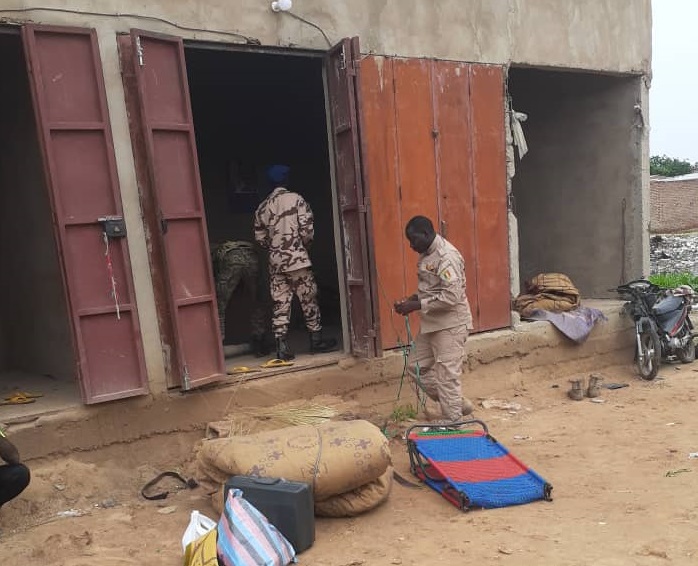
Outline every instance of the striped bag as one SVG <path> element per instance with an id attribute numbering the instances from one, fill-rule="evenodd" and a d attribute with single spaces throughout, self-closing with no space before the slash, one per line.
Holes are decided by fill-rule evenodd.
<path id="1" fill-rule="evenodd" d="M 285 566 L 296 562 L 295 551 L 291 544 L 266 518 L 260 511 L 242 497 L 242 491 L 238 489 L 229 490 L 224 510 L 218 525 L 217 554 L 221 566 Z"/>

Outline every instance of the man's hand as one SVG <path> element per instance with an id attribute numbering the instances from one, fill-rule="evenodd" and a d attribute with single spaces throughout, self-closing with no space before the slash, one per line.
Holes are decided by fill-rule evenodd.
<path id="1" fill-rule="evenodd" d="M 413 312 L 421 309 L 421 302 L 413 296 L 403 301 L 399 302 L 394 305 L 395 311 L 399 314 L 405 316 Z"/>

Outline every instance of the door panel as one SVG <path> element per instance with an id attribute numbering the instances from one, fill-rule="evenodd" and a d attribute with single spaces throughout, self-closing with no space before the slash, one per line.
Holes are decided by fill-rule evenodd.
<path id="1" fill-rule="evenodd" d="M 472 65 L 471 78 L 472 131 L 473 139 L 473 182 L 475 189 L 475 218 L 477 249 L 479 331 L 507 327 L 510 323 L 510 280 L 506 181 L 504 79 L 503 67 L 497 66 Z"/>
<path id="2" fill-rule="evenodd" d="M 105 238 L 100 218 L 123 216 L 99 51 L 95 31 L 90 29 L 27 25 L 22 31 L 33 98 L 55 225 L 57 239 L 78 362 L 78 374 L 84 402 L 94 403 L 147 393 L 147 379 L 134 293 L 127 238 Z"/>
<path id="3" fill-rule="evenodd" d="M 361 146 L 357 115 L 358 94 L 356 81 L 359 70 L 359 50 L 358 41 L 345 39 L 329 51 L 326 61 L 326 73 L 330 108 L 332 133 L 334 142 L 335 174 L 343 236 L 345 268 L 349 306 L 351 345 L 353 353 L 358 356 L 369 357 L 376 355 L 376 323 L 373 312 L 373 298 L 370 275 L 368 208 L 368 202 L 364 191 L 361 164 Z"/>
<path id="4" fill-rule="evenodd" d="M 395 59 L 394 64 L 394 77 L 396 105 L 397 148 L 399 161 L 400 207 L 402 220 L 406 224 L 414 215 L 422 215 L 431 219 L 434 223 L 438 223 L 438 206 L 436 188 L 436 169 L 433 130 L 434 130 L 430 68 L 429 61 L 418 59 Z M 405 259 L 405 277 L 407 294 L 417 290 L 417 255 L 411 248 L 403 235 L 400 239 Z M 417 320 L 414 316 L 413 326 L 417 328 Z"/>
<path id="5" fill-rule="evenodd" d="M 438 189 L 440 216 L 440 228 L 443 234 L 464 256 L 466 271 L 467 293 L 472 306 L 475 329 L 480 327 L 477 315 L 478 295 L 477 246 L 474 223 L 474 199 L 472 177 L 472 143 L 469 64 L 458 62 L 434 61 L 433 67 L 434 110 L 436 127 L 438 132 L 437 143 Z"/>
<path id="6" fill-rule="evenodd" d="M 365 160 L 373 194 L 372 215 L 376 233 L 375 246 L 383 343 L 385 349 L 396 345 L 396 335 L 403 330 L 402 320 L 391 312 L 390 305 L 394 299 L 412 292 L 416 285 L 416 257 L 403 236 L 404 223 L 417 213 L 430 217 L 438 228 L 461 252 L 465 259 L 468 296 L 471 303 L 476 331 L 507 327 L 510 322 L 508 235 L 504 125 L 503 68 L 465 63 L 369 56 L 362 61 L 362 92 L 365 100 L 362 131 L 367 147 Z"/>
<path id="7" fill-rule="evenodd" d="M 146 150 L 150 181 L 159 211 L 167 277 L 168 299 L 177 346 L 178 361 L 181 383 L 187 389 L 215 381 L 224 376 L 225 368 L 219 328 L 208 239 L 203 204 L 183 48 L 181 38 L 151 34 L 132 29 L 133 62 L 138 90 L 141 123 Z"/>
<path id="8" fill-rule="evenodd" d="M 364 157 L 364 163 L 371 190 L 371 212 L 374 229 L 374 247 L 377 277 L 375 284 L 378 288 L 378 299 L 381 335 L 381 342 L 384 349 L 396 347 L 398 336 L 404 343 L 405 331 L 403 318 L 394 312 L 392 306 L 394 301 L 406 295 L 403 240 L 404 236 L 403 220 L 399 206 L 400 202 L 398 180 L 397 146 L 393 65 L 393 58 L 368 56 L 361 61 L 361 84 L 363 108 L 362 115 L 362 136 L 368 149 Z"/>

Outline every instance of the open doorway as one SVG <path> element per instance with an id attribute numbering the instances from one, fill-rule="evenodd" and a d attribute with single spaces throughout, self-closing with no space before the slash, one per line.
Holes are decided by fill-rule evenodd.
<path id="1" fill-rule="evenodd" d="M 0 401 L 18 391 L 43 395 L 30 405 L 0 405 L 0 421 L 7 423 L 23 415 L 60 409 L 80 403 L 76 361 L 72 342 L 64 287 L 54 234 L 51 210 L 38 138 L 21 36 L 13 28 L 0 28 L 0 175 Z"/>
<path id="2" fill-rule="evenodd" d="M 209 241 L 212 247 L 227 241 L 254 241 L 253 226 L 254 212 L 271 187 L 265 176 L 266 167 L 279 162 L 291 168 L 290 189 L 302 195 L 314 211 L 315 235 L 311 256 L 319 291 L 319 299 L 324 335 L 338 339 L 342 351 L 343 313 L 338 262 L 338 238 L 330 161 L 322 56 L 234 51 L 191 44 L 184 47 Z M 236 288 L 226 310 L 226 332 L 223 338 L 226 357 L 248 356 L 250 351 L 252 305 L 243 283 Z M 309 351 L 308 336 L 298 301 L 294 298 L 288 342 L 297 356 Z M 257 294 L 264 306 L 268 345 L 273 355 L 273 341 L 270 328 L 271 310 L 265 255 L 257 248 L 261 273 Z M 231 365 L 251 365 L 244 358 L 238 357 Z"/>
<path id="3" fill-rule="evenodd" d="M 614 295 L 607 290 L 631 278 L 641 276 L 643 240 L 642 218 L 642 143 L 644 124 L 641 109 L 641 78 L 637 76 L 606 75 L 563 70 L 513 68 L 509 70 L 508 87 L 514 110 L 529 115 L 523 126 L 529 151 L 517 166 L 513 182 L 513 193 L 519 229 L 520 275 L 524 281 L 541 272 L 566 272 L 586 298 L 605 298 Z"/>

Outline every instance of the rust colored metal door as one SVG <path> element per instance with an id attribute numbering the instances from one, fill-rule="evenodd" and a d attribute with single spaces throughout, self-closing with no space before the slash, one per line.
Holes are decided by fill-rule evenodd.
<path id="1" fill-rule="evenodd" d="M 474 327 L 480 330 L 479 311 L 478 276 L 479 272 L 475 223 L 475 199 L 473 182 L 472 123 L 470 96 L 470 65 L 461 62 L 436 61 L 432 63 L 433 79 L 432 83 L 434 106 L 435 140 L 436 146 L 440 229 L 442 233 L 461 253 L 465 261 L 467 292 L 472 309 Z"/>
<path id="2" fill-rule="evenodd" d="M 353 354 L 363 357 L 375 357 L 377 350 L 377 324 L 374 319 L 373 296 L 371 277 L 371 261 L 368 248 L 370 226 L 368 216 L 369 200 L 365 191 L 361 160 L 361 144 L 358 123 L 358 80 L 360 52 L 357 38 L 343 40 L 329 51 L 326 61 L 326 70 L 331 118 L 331 128 L 334 144 L 335 174 L 343 239 L 345 270 L 349 306 L 351 345 Z"/>
<path id="3" fill-rule="evenodd" d="M 504 71 L 501 66 L 472 65 L 470 74 L 471 90 L 471 122 L 472 140 L 475 236 L 477 248 L 478 330 L 483 331 L 505 327 L 510 324 L 510 281 L 507 196 L 506 185 Z"/>
<path id="4" fill-rule="evenodd" d="M 100 57 L 95 31 L 90 29 L 27 25 L 22 30 L 30 81 L 52 210 L 78 364 L 78 376 L 85 403 L 96 403 L 147 393 L 147 379 L 119 188 Z"/>
<path id="5" fill-rule="evenodd" d="M 428 216 L 435 222 L 438 230 L 460 250 L 465 259 L 468 292 L 477 331 L 506 327 L 510 322 L 509 264 L 504 125 L 503 71 L 501 67 L 454 62 L 369 56 L 362 59 L 363 130 L 367 146 L 365 159 L 373 197 L 372 212 L 376 233 L 376 261 L 380 291 L 380 310 L 383 346 L 394 347 L 403 328 L 390 306 L 392 301 L 416 288 L 416 256 L 406 243 L 402 232 L 404 223 L 417 214 Z"/>
<path id="6" fill-rule="evenodd" d="M 183 388 L 188 389 L 218 380 L 225 375 L 225 367 L 219 328 L 206 224 L 183 47 L 181 38 L 152 34 L 132 29 L 131 36 L 142 127 L 146 150 L 150 182 L 159 211 L 171 316 L 176 338 L 178 362 Z"/>
<path id="7" fill-rule="evenodd" d="M 407 295 L 405 272 L 404 222 L 400 207 L 400 195 L 398 163 L 394 81 L 394 59 L 386 57 L 371 56 L 361 59 L 361 86 L 363 104 L 361 116 L 361 132 L 367 149 L 362 158 L 371 189 L 371 205 L 370 209 L 374 231 L 373 247 L 376 265 L 376 277 L 373 284 L 378 287 L 378 313 L 380 321 L 381 341 L 383 348 L 391 348 L 397 345 L 398 338 L 404 343 L 406 336 L 403 318 L 395 312 L 392 305 L 395 300 Z"/>

